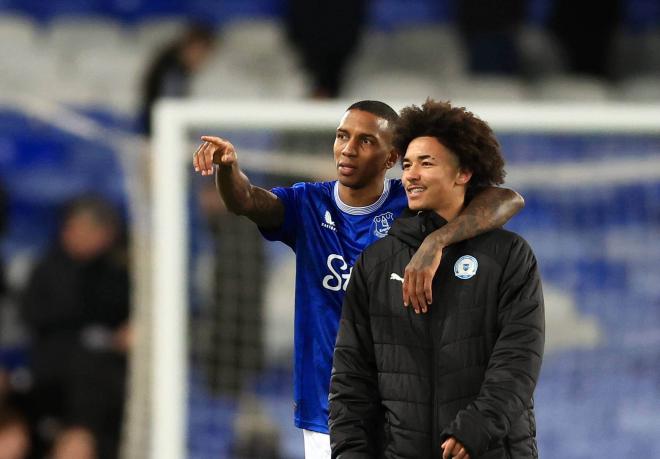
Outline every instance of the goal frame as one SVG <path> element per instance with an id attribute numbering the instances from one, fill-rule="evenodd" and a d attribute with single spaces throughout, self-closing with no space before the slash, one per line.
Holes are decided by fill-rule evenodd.
<path id="1" fill-rule="evenodd" d="M 192 151 L 188 151 L 190 130 L 208 126 L 219 132 L 223 129 L 334 129 L 350 101 L 321 102 L 303 101 L 206 101 L 166 99 L 156 105 L 150 172 L 152 238 L 150 249 L 150 274 L 151 298 L 146 307 L 151 311 L 150 393 L 151 415 L 149 457 L 153 459 L 182 459 L 186 457 L 187 334 L 188 289 L 187 254 L 188 239 L 186 197 L 189 188 L 187 168 L 191 167 Z M 624 103 L 471 103 L 467 101 L 461 104 L 490 124 L 496 133 L 575 133 L 660 134 L 660 106 Z M 396 109 L 401 109 L 407 102 L 391 104 Z"/>

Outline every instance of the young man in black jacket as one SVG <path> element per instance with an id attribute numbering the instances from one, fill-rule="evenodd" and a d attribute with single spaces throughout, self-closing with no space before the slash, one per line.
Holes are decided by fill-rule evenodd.
<path id="1" fill-rule="evenodd" d="M 333 458 L 497 458 L 537 458 L 533 404 L 533 393 L 540 371 L 544 342 L 544 312 L 541 286 L 536 260 L 528 244 L 519 235 L 499 229 L 447 247 L 433 282 L 433 301 L 427 314 L 417 314 L 401 302 L 402 272 L 426 235 L 455 218 L 479 188 L 503 183 L 505 172 L 499 145 L 488 125 L 464 109 L 429 100 L 422 106 L 403 109 L 395 137 L 395 145 L 403 154 L 403 180 L 411 212 L 395 221 L 388 236 L 366 249 L 355 264 L 344 301 L 335 352 L 330 391 L 330 427 Z"/>

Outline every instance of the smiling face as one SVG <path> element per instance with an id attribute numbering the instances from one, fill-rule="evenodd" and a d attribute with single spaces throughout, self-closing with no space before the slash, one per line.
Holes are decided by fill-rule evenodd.
<path id="1" fill-rule="evenodd" d="M 339 182 L 349 188 L 358 189 L 370 186 L 376 182 L 382 183 L 386 170 L 390 168 L 395 164 L 397 155 L 392 146 L 392 134 L 388 121 L 371 113 L 357 109 L 353 109 L 346 112 L 337 129 L 334 145 L 334 156 Z"/>
<path id="2" fill-rule="evenodd" d="M 471 172 L 460 170 L 457 157 L 452 153 L 434 137 L 418 137 L 410 142 L 402 162 L 403 170 L 402 179 L 407 195 L 409 208 L 414 211 L 427 210 L 433 210 L 448 220 L 452 219 L 461 208 L 463 204 L 467 184 L 471 176 Z"/>

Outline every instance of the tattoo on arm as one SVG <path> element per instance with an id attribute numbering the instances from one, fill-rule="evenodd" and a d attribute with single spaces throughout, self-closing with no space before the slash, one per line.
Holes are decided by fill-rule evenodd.
<path id="1" fill-rule="evenodd" d="M 259 226 L 265 229 L 270 229 L 280 227 L 284 220 L 284 207 L 282 203 L 276 195 L 269 191 L 252 185 L 251 189 L 252 207 L 244 214 Z"/>
<path id="2" fill-rule="evenodd" d="M 226 168 L 220 167 L 216 174 L 216 186 L 219 193 L 230 212 L 247 217 L 259 226 L 265 229 L 273 229 L 281 226 L 284 220 L 284 206 L 274 193 L 252 185 L 247 177 L 238 167 Z"/>
<path id="3" fill-rule="evenodd" d="M 439 230 L 442 241 L 445 246 L 474 237 L 485 232 L 495 229 L 503 225 L 522 209 L 524 202 L 521 196 L 513 190 L 503 188 L 489 187 L 477 194 L 459 216 Z"/>
<path id="4" fill-rule="evenodd" d="M 421 262 L 423 266 L 429 266 L 433 265 L 435 258 L 437 253 L 442 251 L 442 246 L 435 242 L 430 248 L 430 250 L 418 251 L 421 256 Z"/>

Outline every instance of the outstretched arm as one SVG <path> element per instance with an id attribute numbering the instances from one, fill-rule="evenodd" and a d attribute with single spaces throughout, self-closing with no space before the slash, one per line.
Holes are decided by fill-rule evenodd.
<path id="1" fill-rule="evenodd" d="M 453 220 L 427 236 L 405 269 L 403 288 L 403 301 L 405 306 L 412 305 L 416 312 L 427 312 L 428 306 L 432 301 L 432 280 L 440 264 L 443 249 L 451 244 L 471 238 L 504 225 L 508 221 L 524 207 L 524 199 L 516 192 L 508 188 L 488 187 L 475 196 L 467 207 Z"/>
<path id="2" fill-rule="evenodd" d="M 241 170 L 238 164 L 237 154 L 233 145 L 229 142 L 218 137 L 202 136 L 203 142 L 193 156 L 193 165 L 196 171 L 204 175 L 212 175 L 215 164 L 217 167 L 215 177 L 217 189 L 229 211 L 238 215 L 244 215 L 264 229 L 270 229 L 280 227 L 284 220 L 284 206 L 277 196 L 269 191 L 252 185 L 247 177 Z"/>

